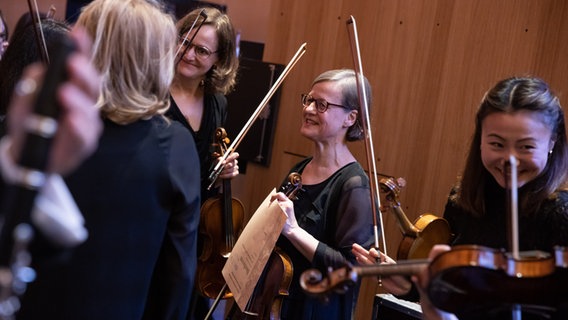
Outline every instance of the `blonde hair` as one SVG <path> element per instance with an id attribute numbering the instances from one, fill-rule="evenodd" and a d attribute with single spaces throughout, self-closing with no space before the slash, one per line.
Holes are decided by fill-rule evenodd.
<path id="1" fill-rule="evenodd" d="M 83 8 L 82 12 L 77 21 L 77 25 L 84 27 L 93 39 L 93 62 L 102 76 L 102 91 L 98 103 L 102 116 L 120 124 L 125 124 L 165 113 L 169 107 L 169 90 L 174 74 L 174 55 L 176 43 L 176 30 L 173 18 L 163 12 L 156 2 L 144 0 L 95 0 Z"/>

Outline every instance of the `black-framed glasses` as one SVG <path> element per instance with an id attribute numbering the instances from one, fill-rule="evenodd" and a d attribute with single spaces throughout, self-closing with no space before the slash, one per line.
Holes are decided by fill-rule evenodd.
<path id="1" fill-rule="evenodd" d="M 333 106 L 340 107 L 347 110 L 351 110 L 351 108 L 346 106 L 329 102 L 324 99 L 316 99 L 310 95 L 308 94 L 302 94 L 301 97 L 302 106 L 307 107 L 315 101 L 316 109 L 319 113 L 323 113 L 326 112 L 329 107 L 329 106 Z"/>
<path id="2" fill-rule="evenodd" d="M 190 42 L 186 39 L 182 39 L 180 38 L 181 45 L 182 45 L 187 48 L 185 49 L 187 50 L 183 52 L 186 52 L 193 48 L 196 56 L 201 59 L 205 59 L 209 58 L 212 54 L 219 52 L 217 51 L 212 51 L 206 47 L 193 44 L 194 43 L 188 43 Z"/>

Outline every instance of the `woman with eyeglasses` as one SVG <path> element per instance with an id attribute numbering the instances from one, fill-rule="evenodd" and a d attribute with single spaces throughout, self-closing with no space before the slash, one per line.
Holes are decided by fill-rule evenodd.
<path id="1" fill-rule="evenodd" d="M 335 268 L 343 266 L 348 261 L 355 264 L 355 258 L 351 252 L 351 244 L 361 242 L 369 246 L 373 243 L 373 224 L 369 180 L 363 169 L 349 149 L 347 142 L 360 140 L 364 138 L 355 71 L 343 69 L 323 72 L 313 82 L 310 92 L 301 96 L 303 118 L 300 130 L 302 135 L 314 143 L 313 155 L 299 162 L 289 171 L 301 173 L 303 189 L 299 194 L 297 200 L 291 201 L 282 193 L 277 193 L 274 197 L 284 209 L 288 217 L 277 244 L 283 250 L 291 257 L 294 270 L 289 296 L 284 298 L 280 319 L 351 319 L 358 288 L 351 288 L 344 294 L 331 294 L 328 302 L 323 302 L 318 298 L 307 296 L 299 286 L 299 277 L 307 268 L 317 268 L 324 272 L 330 267 Z M 371 101 L 370 86 L 365 78 L 369 106 Z"/>
<path id="2" fill-rule="evenodd" d="M 228 16 L 214 7 L 195 9 L 179 20 L 176 25 L 178 33 L 178 53 L 176 57 L 175 74 L 173 82 L 170 89 L 171 105 L 166 115 L 175 121 L 179 122 L 192 134 L 198 150 L 201 172 L 201 203 L 221 192 L 219 187 L 223 179 L 231 179 L 238 175 L 237 151 L 230 155 L 225 162 L 224 169 L 219 176 L 214 186 L 208 190 L 210 182 L 208 178 L 211 169 L 216 162 L 211 153 L 211 146 L 214 141 L 215 131 L 218 127 L 224 127 L 227 116 L 227 100 L 225 96 L 234 88 L 239 62 L 236 52 L 236 34 Z M 203 319 L 207 313 L 209 308 L 207 300 L 194 291 L 189 319 Z M 200 255 L 203 239 L 198 239 L 198 256 Z M 206 16 L 207 20 L 203 21 L 202 11 Z"/>
<path id="3" fill-rule="evenodd" d="M 227 100 L 225 96 L 234 88 L 239 63 L 236 51 L 236 34 L 228 16 L 215 8 L 201 8 L 192 11 L 178 21 L 176 25 L 178 32 L 178 54 L 176 58 L 175 75 L 170 91 L 171 97 L 171 106 L 167 113 L 170 118 L 181 123 L 192 133 L 198 149 L 201 167 L 201 187 L 202 203 L 220 191 L 216 188 L 207 191 L 209 171 L 214 160 L 211 155 L 211 146 L 213 142 L 215 130 L 219 127 L 224 126 L 227 116 Z M 233 153 L 227 160 L 224 169 L 218 180 L 232 178 L 238 175 L 237 157 L 239 153 Z M 203 18 L 199 16 L 202 10 L 207 17 L 199 29 L 198 27 Z M 188 33 L 193 24 L 194 28 Z"/>

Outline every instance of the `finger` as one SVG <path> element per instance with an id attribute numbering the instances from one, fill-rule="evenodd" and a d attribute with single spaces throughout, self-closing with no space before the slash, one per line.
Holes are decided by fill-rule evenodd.
<path id="1" fill-rule="evenodd" d="M 226 158 L 226 162 L 236 161 L 237 158 L 238 160 L 239 154 L 238 152 L 234 152 L 232 153 Z"/>
<path id="2" fill-rule="evenodd" d="M 75 26 L 70 33 L 71 38 L 75 41 L 76 44 L 78 49 L 81 53 L 87 55 L 85 56 L 91 57 L 92 53 L 92 41 L 90 37 L 84 28 L 77 26 Z"/>
<path id="3" fill-rule="evenodd" d="M 282 192 L 277 192 L 276 195 L 278 199 L 283 201 L 288 200 L 287 196 Z"/>
<path id="4" fill-rule="evenodd" d="M 101 78 L 98 73 L 90 63 L 86 56 L 78 54 L 72 54 L 68 61 L 68 67 L 67 69 L 68 73 L 69 81 L 74 83 L 91 96 L 95 99 L 99 96 L 101 88 L 101 81 L 96 80 Z"/>
<path id="5" fill-rule="evenodd" d="M 368 255 L 365 251 L 364 248 L 362 252 L 359 248 L 352 248 L 352 253 L 357 257 L 366 257 Z"/>
<path id="6" fill-rule="evenodd" d="M 102 123 L 100 118 L 98 109 L 94 105 L 92 97 L 86 94 L 77 87 L 67 83 L 65 83 L 59 90 L 59 98 L 62 106 L 66 112 L 66 117 L 62 117 L 61 121 L 65 121 L 65 125 L 60 126 L 63 128 L 70 128 L 71 131 L 83 136 L 84 140 L 84 144 L 89 145 L 95 141 L 86 141 L 94 139 L 97 140 L 99 135 L 102 130 Z M 92 131 L 97 134 L 91 135 Z"/>
<path id="7" fill-rule="evenodd" d="M 78 81 L 80 87 L 81 87 L 94 96 L 97 97 L 100 92 L 100 81 L 88 81 L 89 79 L 100 78 L 98 73 L 90 62 L 92 55 L 92 40 L 84 28 L 75 26 L 70 33 L 71 38 L 73 39 L 77 46 L 77 53 L 71 54 L 68 64 L 68 68 L 69 78 Z"/>
<path id="8" fill-rule="evenodd" d="M 352 247 L 352 251 L 354 252 L 367 254 L 367 250 L 365 249 L 360 245 L 356 243 L 353 243 Z"/>
<path id="9" fill-rule="evenodd" d="M 433 246 L 429 254 L 429 259 L 431 260 L 433 259 L 440 254 L 451 250 L 451 246 L 442 244 L 438 244 Z"/>

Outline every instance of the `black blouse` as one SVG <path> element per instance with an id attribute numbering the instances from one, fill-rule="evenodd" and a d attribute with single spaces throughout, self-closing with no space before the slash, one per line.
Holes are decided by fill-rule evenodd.
<path id="1" fill-rule="evenodd" d="M 503 273 L 472 271 L 465 281 L 457 283 L 464 288 L 485 288 L 484 298 L 475 303 L 467 304 L 456 313 L 459 319 L 502 319 L 511 317 L 511 306 L 507 301 L 519 302 L 524 299 L 534 305 L 523 304 L 522 319 L 568 319 L 568 290 L 565 285 L 568 281 L 568 273 L 566 268 L 557 268 L 554 274 L 534 279 L 516 279 Z M 455 235 L 452 245 L 463 245 L 474 244 L 510 252 L 507 227 L 510 219 L 507 213 L 505 190 L 492 180 L 485 189 L 486 211 L 482 217 L 476 217 L 466 212 L 457 205 L 455 194 L 457 190 L 453 190 L 449 198 L 444 215 Z M 519 212 L 518 222 L 519 250 L 523 252 L 537 250 L 551 253 L 555 246 L 568 246 L 568 190 L 556 192 L 543 202 L 538 212 L 530 215 Z M 492 282 L 487 286 L 483 286 L 483 281 Z M 523 192 L 521 187 L 519 194 Z"/>
<path id="2" fill-rule="evenodd" d="M 212 150 L 211 146 L 213 142 L 216 128 L 224 126 L 227 116 L 227 98 L 221 94 L 215 94 L 213 95 L 205 95 L 204 100 L 204 111 L 199 131 L 194 131 L 187 120 L 184 116 L 172 96 L 170 96 L 171 106 L 165 115 L 173 120 L 181 123 L 193 136 L 197 149 L 200 161 L 201 169 L 201 199 L 202 203 L 219 192 L 215 189 L 207 190 L 209 183 L 208 177 L 213 165 Z"/>
<path id="3" fill-rule="evenodd" d="M 482 217 L 475 217 L 459 208 L 456 201 L 454 189 L 446 205 L 444 217 L 449 223 L 452 231 L 455 235 L 452 245 L 465 244 L 476 244 L 492 248 L 509 250 L 509 245 L 507 241 L 507 225 L 510 219 L 507 215 L 506 198 L 505 190 L 500 187 L 496 182 L 492 181 L 485 190 L 486 212 Z M 519 212 L 518 228 L 519 232 L 519 250 L 523 251 L 536 250 L 551 252 L 555 245 L 568 246 L 568 190 L 557 192 L 545 200 L 536 214 L 528 215 Z"/>
<path id="4" fill-rule="evenodd" d="M 316 268 L 322 271 L 326 271 L 328 267 L 337 268 L 344 266 L 347 262 L 356 263 L 355 258 L 351 252 L 351 246 L 355 242 L 367 247 L 371 246 L 373 242 L 373 217 L 371 212 L 369 180 L 362 168 L 357 162 L 353 162 L 340 169 L 322 183 L 315 185 L 305 185 L 294 202 L 295 213 L 299 226 L 320 241 L 312 261 L 308 261 L 285 236 L 280 236 L 277 245 L 289 255 L 293 263 L 294 273 L 289 296 L 284 299 L 281 319 L 350 319 L 357 295 L 357 287 L 352 288 L 344 294 L 331 294 L 326 304 L 317 298 L 307 296 L 300 286 L 299 279 L 302 272 L 310 268 Z M 301 173 L 311 158 L 301 161 L 289 171 Z"/>

